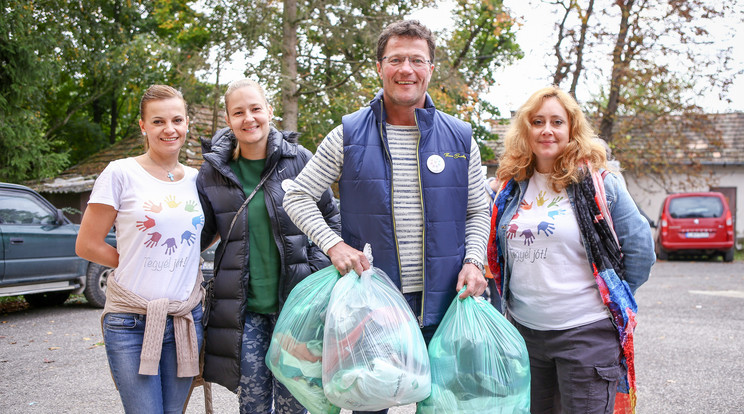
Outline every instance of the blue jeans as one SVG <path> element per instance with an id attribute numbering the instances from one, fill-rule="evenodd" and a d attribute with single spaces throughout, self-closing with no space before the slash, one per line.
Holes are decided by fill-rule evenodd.
<path id="1" fill-rule="evenodd" d="M 119 392 L 126 413 L 182 413 L 184 404 L 194 377 L 177 378 L 177 358 L 172 315 L 167 317 L 163 341 L 158 375 L 139 375 L 140 357 L 145 327 L 146 315 L 122 313 L 110 313 L 104 316 L 103 326 L 105 347 L 112 375 Z M 193 309 L 192 314 L 195 324 L 199 350 L 203 342 L 202 311 L 201 304 Z"/>

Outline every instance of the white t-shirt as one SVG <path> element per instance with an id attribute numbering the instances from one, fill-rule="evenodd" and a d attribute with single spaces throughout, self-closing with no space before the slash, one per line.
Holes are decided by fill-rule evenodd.
<path id="1" fill-rule="evenodd" d="M 204 218 L 195 183 L 198 170 L 186 166 L 184 179 L 174 182 L 162 181 L 152 176 L 132 157 L 111 162 L 96 180 L 89 202 L 109 205 L 118 211 L 115 221 L 119 265 L 114 274 L 116 281 L 124 287 L 148 300 L 167 298 L 171 300 L 186 300 L 193 290 L 200 260 L 200 239 Z"/>
<path id="2" fill-rule="evenodd" d="M 585 325 L 609 317 L 609 313 L 603 303 L 588 261 L 576 218 L 565 190 L 555 193 L 547 182 L 547 175 L 536 172 L 530 180 L 523 199 L 515 216 L 510 220 L 507 230 L 508 258 L 512 268 L 509 284 L 511 295 L 508 306 L 514 320 L 527 327 L 538 330 L 563 330 Z"/>

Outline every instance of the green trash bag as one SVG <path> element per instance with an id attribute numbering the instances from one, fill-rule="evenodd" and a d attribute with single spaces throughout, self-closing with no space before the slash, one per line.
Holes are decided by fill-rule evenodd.
<path id="1" fill-rule="evenodd" d="M 523 339 L 514 326 L 505 319 L 492 305 L 482 298 L 467 297 L 461 301 L 457 296 L 450 306 L 429 344 L 428 350 L 431 364 L 432 388 L 430 397 L 418 404 L 417 413 L 428 414 L 448 414 L 452 413 L 469 414 L 528 414 L 530 410 L 530 367 L 527 349 Z"/>
<path id="2" fill-rule="evenodd" d="M 323 391 L 322 382 L 322 355 L 324 328 L 326 312 L 333 287 L 340 278 L 338 271 L 331 265 L 308 276 L 293 288 L 278 317 L 265 360 L 266 364 L 274 375 L 311 414 L 338 414 L 340 409 L 329 402 Z"/>
<path id="3" fill-rule="evenodd" d="M 424 399 L 429 395 L 431 382 L 429 361 L 425 343 L 416 319 L 405 299 L 383 271 L 373 267 L 359 276 L 353 271 L 342 277 L 334 287 L 327 313 L 323 348 L 322 377 L 325 394 L 331 403 L 346 409 L 361 411 L 375 411 L 390 407 L 415 403 Z"/>

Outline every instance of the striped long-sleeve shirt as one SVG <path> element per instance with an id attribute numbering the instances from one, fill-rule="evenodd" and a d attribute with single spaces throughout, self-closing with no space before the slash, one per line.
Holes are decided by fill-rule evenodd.
<path id="1" fill-rule="evenodd" d="M 401 264 L 401 281 L 403 293 L 421 291 L 423 287 L 423 216 L 420 190 L 418 184 L 418 167 L 416 157 L 416 147 L 421 134 L 416 126 L 397 126 L 387 124 L 386 128 L 391 157 L 393 161 L 393 197 L 394 217 Z M 343 128 L 340 124 L 322 141 L 314 155 L 286 193 L 284 200 L 285 211 L 298 227 L 325 252 L 343 240 L 325 222 L 315 204 L 322 192 L 340 176 L 343 163 Z M 468 202 L 465 234 L 466 252 L 465 257 L 483 261 L 490 228 L 488 197 L 486 193 L 478 144 L 472 139 L 469 168 Z"/>

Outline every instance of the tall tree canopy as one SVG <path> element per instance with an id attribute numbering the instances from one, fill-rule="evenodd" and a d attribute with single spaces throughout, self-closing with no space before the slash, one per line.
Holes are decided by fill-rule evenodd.
<path id="1" fill-rule="evenodd" d="M 27 1 L 7 0 L 2 3 L 4 14 L 0 16 L 0 147 L 0 181 L 20 181 L 50 177 L 104 147 L 136 134 L 140 95 L 152 83 L 166 83 L 181 89 L 190 104 L 213 104 L 216 110 L 226 82 L 219 77 L 228 62 L 244 64 L 245 74 L 265 85 L 281 127 L 301 131 L 303 143 L 311 150 L 341 120 L 341 116 L 365 105 L 381 86 L 375 65 L 376 38 L 386 25 L 424 7 L 436 6 L 435 0 L 392 1 L 342 0 L 150 0 L 38 0 Z M 457 0 L 451 26 L 437 35 L 436 70 L 429 89 L 439 108 L 472 122 L 479 140 L 491 137 L 483 121 L 499 116 L 497 109 L 479 98 L 493 80 L 495 69 L 519 57 L 521 53 L 514 40 L 515 24 L 499 0 Z M 249 56 L 242 62 L 235 62 L 238 55 Z M 205 78 L 215 76 L 211 85 L 205 84 Z"/>
<path id="2" fill-rule="evenodd" d="M 303 143 L 311 149 L 341 120 L 341 116 L 364 106 L 381 86 L 375 67 L 376 39 L 386 24 L 403 18 L 418 8 L 436 5 L 433 0 L 415 0 L 411 2 L 346 0 L 300 0 L 266 1 L 253 13 L 233 22 L 225 23 L 220 11 L 248 7 L 244 0 L 207 0 L 206 5 L 215 12 L 215 18 L 239 36 L 225 39 L 225 47 L 231 50 L 242 49 L 252 51 L 253 58 L 246 62 L 245 75 L 259 79 L 274 97 L 275 113 L 279 115 L 282 128 L 301 131 Z M 461 114 L 475 125 L 480 137 L 485 138 L 489 135 L 482 123 L 484 118 L 498 116 L 496 108 L 480 100 L 479 96 L 493 80 L 493 74 L 497 66 L 505 64 L 520 56 L 520 51 L 514 40 L 514 21 L 504 10 L 501 0 L 459 0 L 455 9 L 453 28 L 438 34 L 435 76 L 428 90 L 435 96 L 435 102 L 443 109 Z"/>
<path id="3" fill-rule="evenodd" d="M 692 176 L 701 169 L 695 151 L 689 150 L 699 145 L 701 138 L 711 149 L 721 145 L 719 135 L 700 105 L 700 98 L 707 89 L 720 90 L 723 98 L 735 75 L 741 72 L 740 62 L 733 62 L 730 45 L 721 42 L 720 33 L 712 33 L 710 29 L 726 24 L 726 20 L 741 25 L 741 16 L 736 13 L 740 6 L 738 1 L 722 2 L 707 0 L 673 1 L 651 0 L 543 0 L 559 10 L 554 51 L 555 63 L 554 82 L 567 88 L 573 94 L 589 81 L 597 79 L 603 83 L 600 92 L 590 104 L 590 113 L 597 123 L 599 135 L 610 143 L 624 167 L 639 176 L 654 175 L 663 187 L 668 187 L 672 177 L 680 174 Z M 642 149 L 632 137 L 642 133 L 647 144 Z M 609 59 L 608 71 L 597 71 Z M 670 154 L 675 154 L 676 162 L 670 163 Z M 647 135 L 648 129 L 656 132 Z"/>

